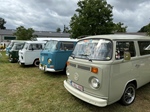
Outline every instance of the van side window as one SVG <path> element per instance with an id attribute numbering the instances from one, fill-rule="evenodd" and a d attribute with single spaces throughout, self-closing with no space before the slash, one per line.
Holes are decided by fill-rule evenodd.
<path id="1" fill-rule="evenodd" d="M 140 52 L 140 55 L 145 55 L 150 54 L 150 41 L 138 41 L 139 48 Z"/>
<path id="2" fill-rule="evenodd" d="M 42 48 L 42 44 L 31 44 L 29 48 L 29 50 L 41 50 Z"/>
<path id="3" fill-rule="evenodd" d="M 74 43 L 72 42 L 61 42 L 60 46 L 60 50 L 73 50 L 74 47 Z"/>
<path id="4" fill-rule="evenodd" d="M 131 57 L 134 57 L 136 54 L 135 49 L 134 42 L 128 41 L 121 41 L 123 42 L 119 41 L 116 43 L 116 52 L 115 57 L 118 61 L 118 59 L 123 59 L 124 57 L 124 53 L 125 51 L 129 51 L 131 55 Z"/>

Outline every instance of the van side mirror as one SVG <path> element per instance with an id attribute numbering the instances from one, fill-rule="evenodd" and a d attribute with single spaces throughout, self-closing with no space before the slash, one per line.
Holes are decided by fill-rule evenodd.
<path id="1" fill-rule="evenodd" d="M 130 60 L 131 59 L 131 55 L 130 52 L 126 51 L 125 53 L 124 51 L 124 60 Z"/>

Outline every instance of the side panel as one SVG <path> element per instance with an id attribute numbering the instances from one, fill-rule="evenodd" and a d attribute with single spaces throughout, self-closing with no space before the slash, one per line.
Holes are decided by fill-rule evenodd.
<path id="1" fill-rule="evenodd" d="M 55 56 L 55 70 L 63 70 L 65 68 L 66 64 L 67 61 L 69 56 L 71 55 L 72 51 L 58 51 Z"/>
<path id="2" fill-rule="evenodd" d="M 25 65 L 29 65 L 33 64 L 34 60 L 40 57 L 40 54 L 41 50 L 32 50 L 34 51 L 30 50 L 27 50 L 24 54 L 25 61 Z"/>
<path id="3" fill-rule="evenodd" d="M 136 59 L 132 59 L 134 60 L 126 61 L 121 60 L 117 61 L 119 60 L 114 61 L 114 63 L 111 67 L 110 82 L 109 100 L 109 103 L 112 103 L 119 100 L 121 97 L 123 93 L 127 83 L 130 81 L 138 79 L 139 75 L 138 68 L 135 67 L 136 63 L 138 63 L 138 60 Z"/>

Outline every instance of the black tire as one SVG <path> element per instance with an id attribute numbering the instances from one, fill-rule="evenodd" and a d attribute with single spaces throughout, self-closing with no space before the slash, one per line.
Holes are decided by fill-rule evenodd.
<path id="1" fill-rule="evenodd" d="M 38 67 L 40 62 L 39 59 L 35 59 L 34 63 L 32 64 L 37 67 Z"/>
<path id="2" fill-rule="evenodd" d="M 124 92 L 122 96 L 120 102 L 121 100 L 121 104 L 126 106 L 132 104 L 134 102 L 136 95 L 136 89 L 134 84 L 130 83 L 126 86 L 126 87 Z"/>
<path id="3" fill-rule="evenodd" d="M 67 66 L 66 64 L 64 70 L 63 68 L 63 73 L 66 74 L 68 74 L 66 72 Z"/>

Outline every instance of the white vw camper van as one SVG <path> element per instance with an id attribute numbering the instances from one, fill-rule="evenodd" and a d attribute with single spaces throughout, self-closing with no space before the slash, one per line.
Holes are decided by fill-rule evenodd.
<path id="1" fill-rule="evenodd" d="M 32 64 L 36 66 L 39 66 L 39 61 L 40 53 L 44 47 L 46 42 L 47 41 L 26 41 L 23 47 L 23 49 L 19 50 L 19 64 L 22 65 L 32 65 Z"/>
<path id="2" fill-rule="evenodd" d="M 97 36 L 90 36 L 79 40 L 76 45 L 74 50 L 68 60 L 67 69 L 66 71 L 68 79 L 64 81 L 64 87 L 72 94 L 78 98 L 84 101 L 99 107 L 103 107 L 111 104 L 115 102 L 120 100 L 123 105 L 129 105 L 134 102 L 136 95 L 136 89 L 150 82 L 150 51 L 149 47 L 150 43 L 150 37 L 143 36 L 137 35 L 99 35 Z"/>

